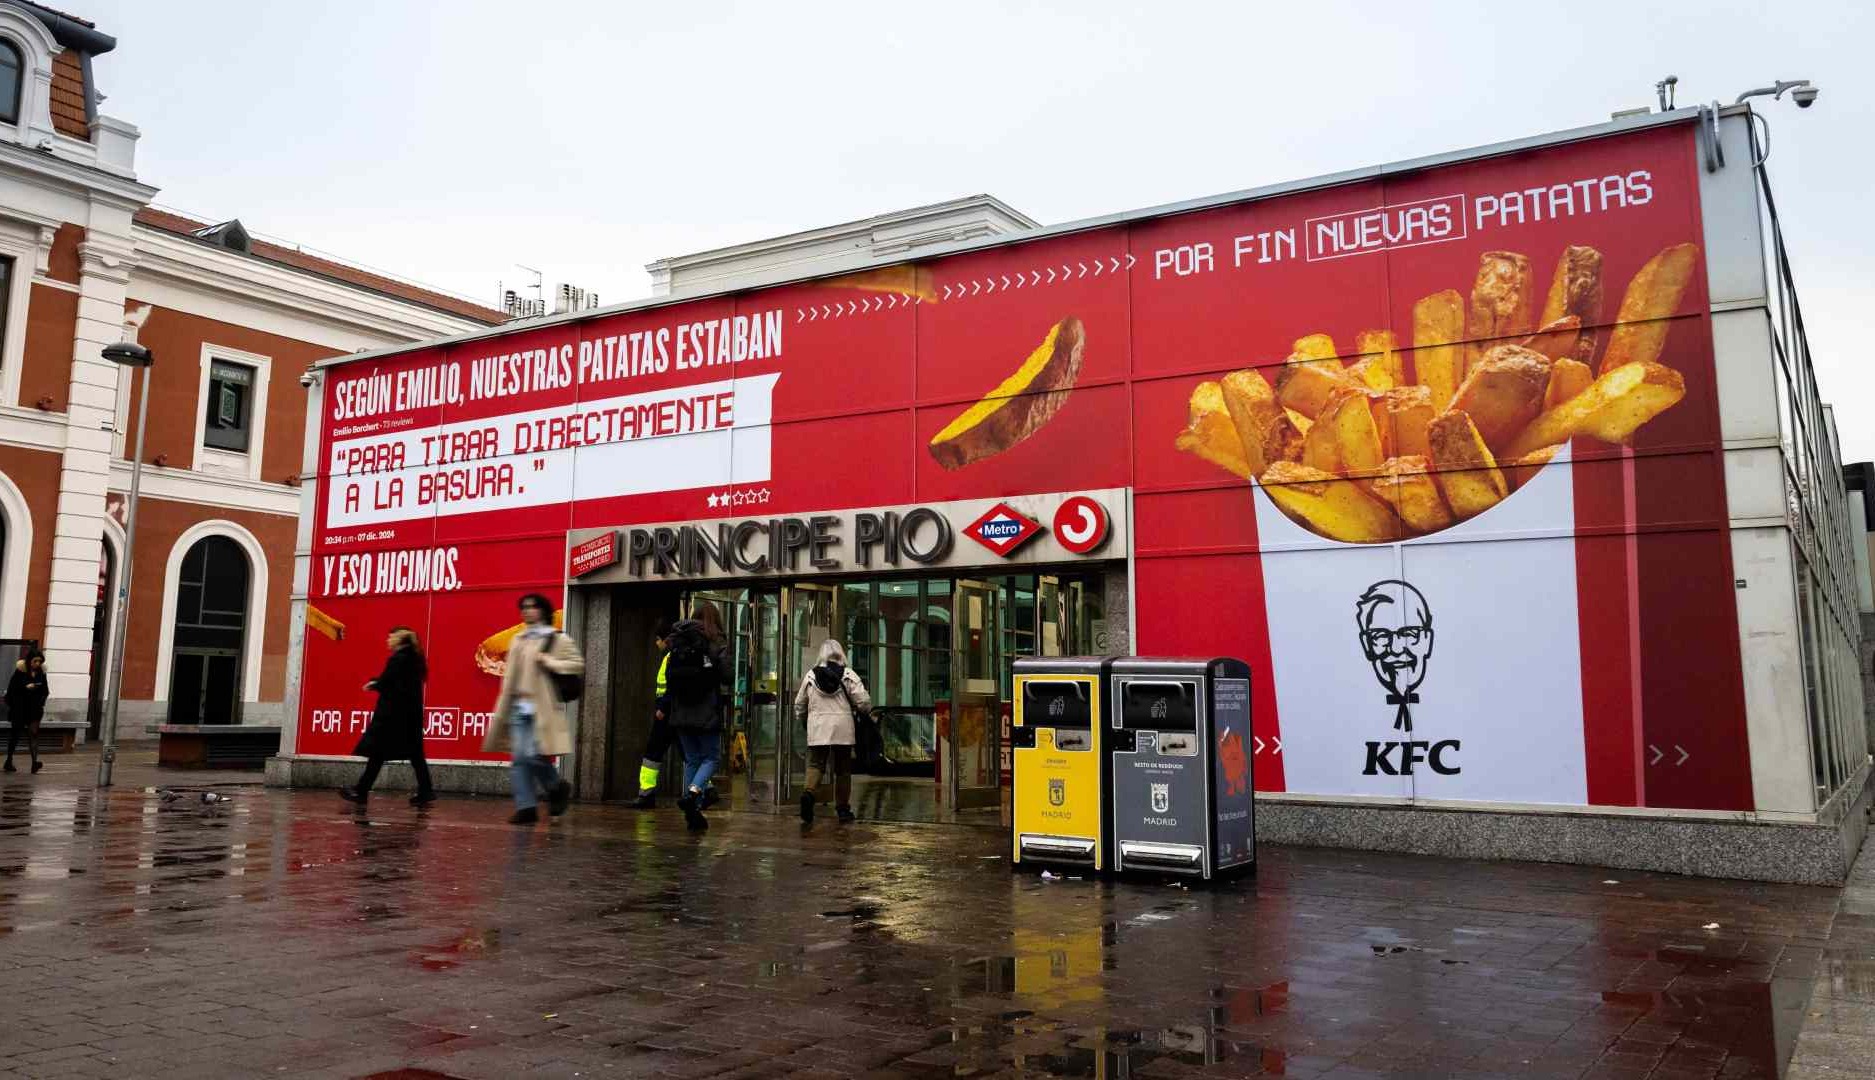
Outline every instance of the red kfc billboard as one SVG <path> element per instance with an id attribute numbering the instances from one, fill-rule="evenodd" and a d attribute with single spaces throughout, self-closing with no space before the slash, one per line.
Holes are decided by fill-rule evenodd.
<path id="1" fill-rule="evenodd" d="M 1569 804 L 1750 809 L 1751 803 L 1692 125 L 1661 126 L 973 250 L 911 265 L 568 321 L 333 367 L 326 388 L 299 752 L 345 754 L 361 730 L 383 627 L 427 627 L 431 704 L 454 718 L 432 731 L 432 758 L 477 758 L 520 591 L 560 594 L 569 573 L 568 530 L 1130 488 L 1138 653 L 1237 654 L 1252 664 L 1257 787 L 1268 791 Z M 1098 548 L 1104 521 L 981 522 L 986 545 L 1053 527 Z M 1698 761 L 1696 768 L 1647 770 L 1653 747 Z"/>

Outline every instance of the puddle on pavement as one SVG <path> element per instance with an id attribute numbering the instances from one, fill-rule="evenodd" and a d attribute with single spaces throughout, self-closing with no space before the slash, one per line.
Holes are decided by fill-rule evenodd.
<path id="1" fill-rule="evenodd" d="M 497 949 L 499 944 L 499 929 L 468 931 L 439 945 L 411 950 L 410 963 L 426 971 L 447 971 L 458 967 L 466 961 L 479 958 Z"/>
<path id="2" fill-rule="evenodd" d="M 1731 1060 L 1743 1059 L 1756 1065 L 1762 1076 L 1781 1076 L 1790 1063 L 1813 988 L 1811 979 L 1777 979 L 1766 982 L 1718 983 L 1693 989 L 1651 992 L 1635 991 L 1606 991 L 1600 995 L 1605 1009 L 1634 1013 L 1635 1022 L 1670 1026 L 1680 1030 L 1674 1042 L 1724 1048 Z M 1676 952 L 1675 963 L 1688 954 L 1682 950 L 1662 949 L 1661 953 Z"/>

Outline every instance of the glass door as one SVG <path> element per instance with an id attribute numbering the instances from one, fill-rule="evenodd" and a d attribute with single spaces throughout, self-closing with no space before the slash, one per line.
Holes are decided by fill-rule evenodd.
<path id="1" fill-rule="evenodd" d="M 816 664 L 822 643 L 835 635 L 838 589 L 834 585 L 801 584 L 785 587 L 785 633 L 782 645 L 782 666 L 777 705 L 783 718 L 782 728 L 786 733 L 782 750 L 781 800 L 796 799 L 805 781 L 807 751 L 805 722 L 794 719 L 793 699 L 802 681 Z"/>
<path id="2" fill-rule="evenodd" d="M 1000 765 L 1001 641 L 999 622 L 1000 589 L 990 583 L 960 580 L 955 583 L 952 611 L 952 693 L 945 774 L 949 806 L 956 812 L 1001 807 Z"/>
<path id="3" fill-rule="evenodd" d="M 778 590 L 752 590 L 744 610 L 749 638 L 747 672 L 737 672 L 738 683 L 746 679 L 749 689 L 744 717 L 744 734 L 747 745 L 747 802 L 755 807 L 775 804 L 780 762 L 781 703 L 780 698 L 781 640 L 780 595 Z"/>

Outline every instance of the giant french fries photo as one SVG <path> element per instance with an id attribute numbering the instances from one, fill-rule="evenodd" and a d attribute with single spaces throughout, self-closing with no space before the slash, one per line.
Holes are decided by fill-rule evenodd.
<path id="1" fill-rule="evenodd" d="M 1551 362 L 1548 357 L 1518 346 L 1503 345 L 1490 349 L 1468 372 L 1453 400 L 1452 409 L 1467 413 L 1488 446 L 1500 448 L 1531 422 L 1541 410 L 1550 379 Z"/>
<path id="2" fill-rule="evenodd" d="M 1441 490 L 1453 512 L 1460 519 L 1470 518 L 1494 506 L 1509 494 L 1508 484 L 1497 465 L 1492 453 L 1468 415 L 1460 411 L 1452 410 L 1439 415 L 1429 431 L 1433 462 Z"/>
<path id="3" fill-rule="evenodd" d="M 1188 427 L 1175 439 L 1178 449 L 1193 453 L 1243 479 L 1250 479 L 1254 474 L 1242 440 L 1238 436 L 1227 408 L 1224 392 L 1219 382 L 1205 381 L 1195 387 L 1189 400 Z"/>
<path id="4" fill-rule="evenodd" d="M 1414 360 L 1418 383 L 1430 389 L 1435 410 L 1441 411 L 1448 407 L 1464 373 L 1464 350 L 1465 322 L 1464 301 L 1458 292 L 1449 289 L 1420 300 L 1414 305 Z"/>
<path id="5" fill-rule="evenodd" d="M 1270 467 L 1262 478 L 1265 491 L 1284 513 L 1312 531 L 1332 539 L 1355 543 L 1373 543 L 1397 539 L 1400 531 L 1395 517 L 1385 504 L 1369 495 L 1353 482 L 1305 465 L 1279 461 Z"/>
<path id="6" fill-rule="evenodd" d="M 1602 255 L 1592 247 L 1571 245 L 1565 249 L 1558 260 L 1539 321 L 1540 327 L 1551 327 L 1572 317 L 1578 330 L 1568 356 L 1587 364 L 1593 359 L 1602 312 L 1603 298 L 1601 277 Z M 1547 352 L 1554 359 L 1562 359 L 1558 353 Z"/>
<path id="7" fill-rule="evenodd" d="M 1520 252 L 1484 252 L 1468 297 L 1447 288 L 1412 304 L 1412 355 L 1408 365 L 1390 328 L 1356 331 L 1356 359 L 1344 366 L 1330 333 L 1316 330 L 1297 337 L 1281 365 L 1240 369 L 1196 384 L 1177 446 L 1260 488 L 1284 515 L 1319 536 L 1345 543 L 1374 544 L 1434 534 L 1486 513 L 1530 484 L 1575 439 L 1618 445 L 1687 395 L 1681 373 L 1659 362 L 1675 314 L 1698 265 L 1695 244 L 1668 246 L 1644 264 L 1629 283 L 1602 353 L 1603 257 L 1595 248 L 1571 244 L 1559 256 L 1540 309 L 1530 259 Z"/>
<path id="8" fill-rule="evenodd" d="M 951 471 L 1004 452 L 1035 434 L 1055 416 L 1072 392 L 1082 365 L 1085 337 L 1081 320 L 1069 317 L 1052 326 L 1041 343 L 1009 377 L 949 423 L 930 440 L 929 451 L 942 467 Z"/>
<path id="9" fill-rule="evenodd" d="M 1629 363 L 1657 361 L 1662 351 L 1670 326 L 1669 317 L 1676 312 L 1694 270 L 1699 249 L 1689 242 L 1666 249 L 1649 260 L 1630 283 L 1619 308 L 1617 321 L 1599 369 L 1602 374 Z"/>

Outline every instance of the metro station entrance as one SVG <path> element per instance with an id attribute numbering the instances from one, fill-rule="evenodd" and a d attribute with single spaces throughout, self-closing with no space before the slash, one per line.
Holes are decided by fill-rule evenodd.
<path id="1" fill-rule="evenodd" d="M 690 617 L 705 603 L 717 605 L 731 636 L 732 699 L 719 788 L 729 806 L 770 811 L 797 802 L 808 764 L 805 725 L 794 720 L 794 697 L 829 637 L 840 642 L 873 698 L 873 713 L 857 725 L 853 806 L 862 819 L 937 822 L 998 821 L 1006 805 L 1008 764 L 1003 755 L 1016 657 L 1096 653 L 1104 636 L 1104 573 L 1079 566 L 1068 572 L 1038 571 L 1011 575 L 808 581 L 683 591 L 678 610 Z"/>

